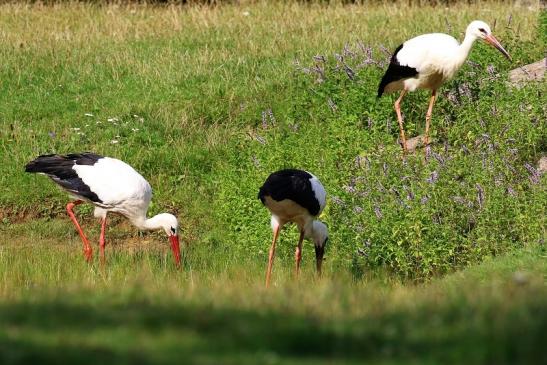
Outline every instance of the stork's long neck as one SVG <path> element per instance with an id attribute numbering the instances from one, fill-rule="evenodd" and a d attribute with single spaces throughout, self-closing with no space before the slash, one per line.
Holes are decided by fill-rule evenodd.
<path id="1" fill-rule="evenodd" d="M 473 35 L 469 33 L 466 33 L 466 35 L 463 41 L 458 48 L 458 53 L 456 57 L 456 59 L 459 65 L 461 65 L 464 63 L 468 56 L 474 43 L 477 38 Z"/>
<path id="2" fill-rule="evenodd" d="M 162 219 L 161 214 L 158 214 L 148 219 L 144 216 L 137 217 L 131 220 L 134 225 L 140 229 L 145 230 L 156 230 L 162 228 Z"/>

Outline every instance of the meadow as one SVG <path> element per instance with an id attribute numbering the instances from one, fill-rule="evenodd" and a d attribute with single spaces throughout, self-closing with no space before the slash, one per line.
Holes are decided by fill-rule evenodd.
<path id="1" fill-rule="evenodd" d="M 546 11 L 495 2 L 467 5 L 413 7 L 403 4 L 337 5 L 285 3 L 215 6 L 98 5 L 77 3 L 47 5 L 0 4 L 0 211 L 0 364 L 77 362 L 238 364 L 253 363 L 296 363 L 461 364 L 538 364 L 546 362 L 541 339 L 547 328 L 545 225 L 546 185 L 535 164 L 546 152 L 545 81 L 515 87 L 507 83 L 507 71 L 543 58 L 547 36 Z M 174 270 L 164 233 L 138 232 L 121 218 L 113 218 L 107 234 L 107 265 L 84 264 L 80 239 L 65 214 L 66 195 L 45 178 L 24 173 L 24 165 L 38 154 L 90 151 L 126 160 L 147 178 L 155 190 L 150 215 L 167 210 L 180 217 L 184 262 L 182 271 Z M 393 49 L 410 36 L 435 31 L 445 32 L 461 40 L 467 23 L 476 18 L 486 21 L 513 58 L 511 63 L 486 44 L 477 43 L 456 78 L 442 88 L 432 119 L 432 156 L 425 162 L 422 149 L 402 160 L 392 96 L 376 99 L 377 86 Z M 269 173 L 283 167 L 304 168 L 318 176 L 328 191 L 328 205 L 321 218 L 331 231 L 322 278 L 315 278 L 312 245 L 304 244 L 303 273 L 297 281 L 292 275 L 296 230 L 287 227 L 279 240 L 271 290 L 264 289 L 264 273 L 271 236 L 268 214 L 255 195 Z M 428 94 L 419 91 L 406 97 L 403 106 L 408 134 L 416 136 L 424 129 Z M 98 241 L 99 225 L 88 206 L 77 209 L 92 242 Z"/>

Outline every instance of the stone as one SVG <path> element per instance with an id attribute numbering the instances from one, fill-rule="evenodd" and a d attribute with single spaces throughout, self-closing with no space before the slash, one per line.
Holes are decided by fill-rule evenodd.
<path id="1" fill-rule="evenodd" d="M 539 81 L 543 80 L 545 75 L 545 71 L 547 67 L 547 57 L 541 60 L 534 63 L 519 67 L 510 71 L 509 74 L 509 79 L 510 83 L 514 85 L 518 85 L 526 82 L 535 81 Z"/>
<path id="2" fill-rule="evenodd" d="M 542 175 L 547 171 L 547 156 L 542 156 L 538 162 L 537 167 L 538 172 Z"/>

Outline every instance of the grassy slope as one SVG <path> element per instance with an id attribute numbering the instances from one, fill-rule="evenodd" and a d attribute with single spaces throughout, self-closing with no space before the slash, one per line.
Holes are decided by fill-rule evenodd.
<path id="1" fill-rule="evenodd" d="M 444 167 L 436 160 L 425 165 L 418 154 L 403 165 L 395 142 L 397 131 L 390 98 L 374 100 L 381 67 L 360 68 L 357 83 L 335 68 L 334 52 L 341 53 L 345 43 L 354 51 L 357 39 L 372 47 L 374 61 L 386 60 L 379 46 L 394 48 L 402 40 L 417 33 L 448 29 L 457 38 L 470 20 L 478 18 L 497 23 L 496 34 L 520 65 L 543 56 L 537 29 L 537 12 L 504 6 L 438 8 L 307 6 L 291 5 L 207 8 L 99 7 L 77 4 L 48 8 L 7 5 L 1 6 L 0 129 L 1 186 L 0 266 L 0 352 L 2 364 L 43 360 L 56 363 L 61 355 L 80 361 L 115 358 L 116 362 L 164 362 L 187 357 L 201 363 L 317 362 L 317 354 L 341 362 L 365 358 L 383 363 L 407 363 L 420 357 L 435 363 L 538 363 L 540 346 L 536 344 L 545 325 L 544 253 L 536 246 L 544 231 L 545 180 L 532 184 L 523 165 L 545 151 L 544 83 L 507 91 L 503 76 L 510 67 L 495 51 L 478 44 L 470 56 L 480 67 L 466 66 L 446 90 L 471 88 L 471 96 L 458 96 L 454 105 L 444 93 L 433 116 L 434 150 L 449 161 Z M 184 273 L 173 273 L 162 234 L 139 234 L 121 220 L 115 220 L 109 234 L 109 265 L 106 270 L 82 265 L 78 237 L 63 215 L 64 196 L 45 179 L 20 173 L 23 165 L 38 153 L 92 150 L 127 160 L 149 179 L 156 190 L 151 213 L 170 210 L 180 215 L 187 247 Z M 332 231 L 324 281 L 312 282 L 311 252 L 306 248 L 302 285 L 290 284 L 294 232 L 287 232 L 280 245 L 272 292 L 262 292 L 263 266 L 270 237 L 267 214 L 255 199 L 256 190 L 269 171 L 284 166 L 301 166 L 320 173 L 333 199 L 323 217 Z M 398 284 L 398 277 L 418 277 L 453 270 L 511 250 L 516 253 L 414 288 Z M 316 84 L 314 76 L 301 72 L 317 53 L 327 55 L 326 82 Z M 406 211 L 378 186 L 412 189 L 417 198 Z M 421 120 L 426 107 L 425 94 L 416 94 L 404 102 L 409 120 Z M 517 269 L 531 272 L 526 284 L 517 285 L 511 277 Z M 272 108 L 276 121 L 262 126 L 262 112 Z M 356 155 L 370 160 L 369 170 L 354 167 Z M 477 183 L 486 190 L 486 203 L 477 205 Z M 435 170 L 441 174 L 437 185 L 424 182 Z M 483 133 L 493 137 L 495 154 L 482 139 Z M 408 122 L 410 134 L 419 133 L 423 124 Z M 90 218 L 85 222 L 93 238 L 99 233 Z M 338 110 L 332 114 L 325 101 L 331 97 Z M 465 200 L 467 207 L 453 203 L 454 194 Z M 493 64 L 498 75 L 489 75 L 485 66 Z M 374 216 L 375 205 L 383 211 L 382 221 Z M 379 279 L 353 280 L 372 275 L 380 270 Z M 385 278 L 384 268 L 401 276 Z M 505 194 L 508 186 L 516 190 L 514 198 Z M 469 146 L 473 154 L 461 153 L 460 146 Z M 417 203 L 427 195 L 430 205 Z M 409 186 L 399 183 L 410 176 Z M 359 194 L 348 192 L 351 184 Z"/>

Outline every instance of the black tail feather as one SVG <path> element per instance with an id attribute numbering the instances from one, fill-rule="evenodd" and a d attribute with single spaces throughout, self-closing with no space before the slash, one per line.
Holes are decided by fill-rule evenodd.
<path id="1" fill-rule="evenodd" d="M 42 155 L 31 161 L 25 167 L 25 172 L 34 173 L 43 173 L 50 177 L 52 180 L 63 188 L 70 192 L 94 202 L 102 202 L 96 194 L 92 192 L 89 186 L 84 183 L 73 168 L 74 165 L 94 165 L 97 161 L 104 157 L 91 153 L 83 153 L 81 154 L 57 155 L 58 154 Z"/>

